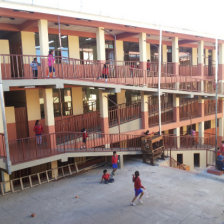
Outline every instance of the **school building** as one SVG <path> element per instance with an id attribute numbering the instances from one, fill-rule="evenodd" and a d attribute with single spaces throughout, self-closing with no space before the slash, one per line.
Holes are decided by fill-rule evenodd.
<path id="1" fill-rule="evenodd" d="M 12 190 L 11 180 L 53 168 L 52 177 L 56 179 L 60 172 L 59 168 L 67 164 L 74 164 L 76 170 L 83 166 L 105 161 L 115 149 L 120 157 L 121 168 L 125 157 L 141 154 L 141 137 L 148 129 L 150 133 L 159 131 L 159 105 L 158 101 L 159 67 L 159 27 L 150 28 L 146 26 L 137 26 L 129 21 L 122 23 L 115 19 L 98 16 L 94 19 L 90 19 L 87 15 L 79 13 L 69 13 L 65 10 L 60 10 L 60 15 L 56 14 L 55 9 L 5 2 L 0 9 L 0 71 L 4 96 L 1 100 L 4 107 L 8 139 L 5 138 L 4 127 L 4 116 L 0 112 L 0 159 L 1 181 L 10 181 L 1 186 L 4 192 Z M 218 60 L 218 145 L 224 134 L 223 102 L 224 98 L 224 40 L 218 40 L 218 59 L 216 56 L 215 39 L 196 33 L 188 34 L 180 31 L 173 32 L 169 28 L 162 30 L 161 96 L 161 125 L 167 155 L 172 157 L 176 162 L 187 164 L 192 170 L 196 167 L 205 168 L 210 164 L 214 164 L 215 114 L 215 65 Z M 33 130 L 36 120 L 40 120 L 44 130 L 42 136 L 41 144 L 37 144 L 36 137 Z M 49 50 L 54 50 L 55 62 L 54 66 L 55 72 L 49 72 L 48 59 Z M 87 144 L 83 146 L 81 129 L 87 129 Z M 31 63 L 37 57 L 37 77 L 35 77 Z M 196 133 L 193 137 L 192 130 Z M 7 154 L 7 144 L 9 149 Z"/>

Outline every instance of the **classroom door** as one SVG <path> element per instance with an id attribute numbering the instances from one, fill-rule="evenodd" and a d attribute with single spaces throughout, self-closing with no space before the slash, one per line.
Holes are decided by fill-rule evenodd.
<path id="1" fill-rule="evenodd" d="M 27 112 L 26 107 L 19 107 L 15 108 L 15 113 L 16 127 L 17 139 L 22 138 L 24 138 L 29 137 L 28 122 L 27 116 Z"/>

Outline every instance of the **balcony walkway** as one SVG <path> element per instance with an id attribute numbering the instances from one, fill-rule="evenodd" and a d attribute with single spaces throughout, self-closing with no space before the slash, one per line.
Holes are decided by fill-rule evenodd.
<path id="1" fill-rule="evenodd" d="M 56 79 L 48 78 L 48 74 L 47 57 L 42 56 L 20 55 L 1 55 L 1 69 L 4 88 L 6 90 L 13 86 L 48 85 L 55 85 L 59 88 L 63 88 L 67 84 L 74 85 L 103 87 L 112 88 L 127 88 L 133 89 L 134 86 L 136 90 L 157 91 L 158 85 L 158 63 L 152 64 L 150 71 L 144 70 L 137 66 L 133 66 L 128 62 L 114 62 L 107 64 L 107 81 L 103 76 L 103 68 L 104 64 L 97 61 L 89 61 L 66 58 L 57 58 L 56 56 L 55 73 Z M 172 63 L 168 63 L 162 65 L 161 86 L 162 91 L 177 91 L 178 93 L 189 94 L 189 92 L 201 95 L 205 94 L 208 95 L 214 95 L 215 91 L 214 84 L 214 76 L 205 75 L 203 79 L 200 77 L 199 70 L 195 69 L 193 73 L 191 67 L 180 66 L 180 70 L 179 75 L 173 74 Z M 30 64 L 34 57 L 38 57 L 38 61 L 42 63 L 38 67 L 38 76 L 36 81 L 34 76 Z M 219 94 L 222 94 L 222 89 L 219 85 Z M 204 88 L 202 91 L 202 84 Z"/>

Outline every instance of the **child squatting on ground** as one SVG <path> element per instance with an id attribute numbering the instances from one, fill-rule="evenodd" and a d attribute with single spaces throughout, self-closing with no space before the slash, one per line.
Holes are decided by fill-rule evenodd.
<path id="1" fill-rule="evenodd" d="M 139 201 L 139 203 L 143 204 L 143 201 L 142 203 L 141 199 L 144 194 L 143 190 L 141 189 L 143 188 L 145 190 L 144 186 L 141 185 L 141 181 L 139 177 L 140 173 L 139 175 L 139 171 L 135 171 L 135 174 L 133 174 L 133 178 L 132 179 L 134 183 L 135 193 L 135 195 L 131 203 L 132 206 L 135 206 L 136 204 L 134 202 L 140 194 Z"/>
<path id="2" fill-rule="evenodd" d="M 114 178 L 111 178 L 109 172 L 108 174 L 106 168 L 103 172 L 102 179 L 101 178 L 101 183 L 105 182 L 104 183 L 106 184 L 115 182 L 114 181 Z"/>

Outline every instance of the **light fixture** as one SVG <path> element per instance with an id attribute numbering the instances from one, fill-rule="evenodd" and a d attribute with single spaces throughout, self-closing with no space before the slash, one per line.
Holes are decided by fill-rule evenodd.
<path id="1" fill-rule="evenodd" d="M 92 40 L 92 38 L 88 38 L 85 40 Z"/>
<path id="2" fill-rule="evenodd" d="M 65 36 L 60 37 L 63 39 L 68 37 L 64 35 Z"/>
<path id="3" fill-rule="evenodd" d="M 54 40 L 52 40 L 48 42 L 50 44 L 54 42 Z"/>

